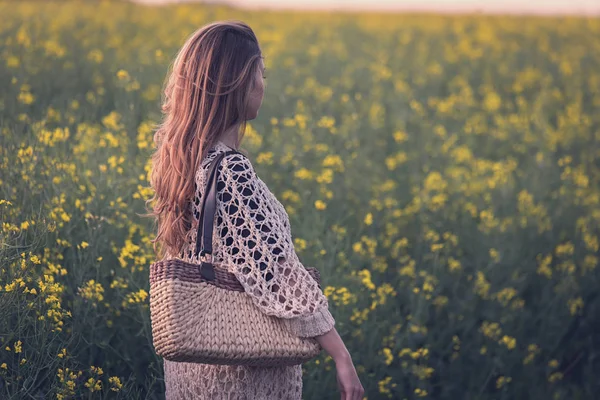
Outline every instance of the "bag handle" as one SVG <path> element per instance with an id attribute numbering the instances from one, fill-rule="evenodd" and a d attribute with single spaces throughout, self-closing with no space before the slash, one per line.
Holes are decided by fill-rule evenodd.
<path id="1" fill-rule="evenodd" d="M 208 280 L 214 280 L 215 276 L 212 260 L 212 250 L 213 227 L 216 208 L 216 203 L 218 166 L 224 157 L 231 154 L 243 154 L 234 150 L 219 153 L 212 162 L 208 172 L 208 177 L 205 189 L 203 202 L 199 219 L 196 243 L 196 254 L 201 257 L 207 254 L 211 255 L 209 263 L 201 259 L 200 274 Z"/>

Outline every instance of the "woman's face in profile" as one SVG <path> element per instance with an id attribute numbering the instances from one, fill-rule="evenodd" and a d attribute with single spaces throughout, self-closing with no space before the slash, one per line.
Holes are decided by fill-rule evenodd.
<path id="1" fill-rule="evenodd" d="M 264 96 L 264 73 L 265 67 L 264 63 L 263 58 L 261 58 L 255 76 L 254 84 L 249 95 L 247 112 L 246 119 L 251 120 L 256 118 Z"/>

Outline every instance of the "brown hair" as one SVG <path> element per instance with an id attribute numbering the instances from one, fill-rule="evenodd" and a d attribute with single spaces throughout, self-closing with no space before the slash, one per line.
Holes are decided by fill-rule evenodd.
<path id="1" fill-rule="evenodd" d="M 220 138 L 223 132 L 234 125 L 239 124 L 237 145 L 241 142 L 246 128 L 246 113 L 249 93 L 255 83 L 255 76 L 262 54 L 257 38 L 251 28 L 241 21 L 229 20 L 215 22 L 205 25 L 190 35 L 172 63 L 172 70 L 165 81 L 163 101 L 161 108 L 164 115 L 163 121 L 158 125 L 154 135 L 156 150 L 152 157 L 150 184 L 156 194 L 145 203 L 155 202 L 151 213 L 144 216 L 153 216 L 158 225 L 157 236 L 152 242 L 156 253 L 156 243 L 161 242 L 158 258 L 164 258 L 168 252 L 171 256 L 179 256 L 183 246 L 188 240 L 191 232 L 192 216 L 188 208 L 195 191 L 195 174 L 207 152 Z"/>

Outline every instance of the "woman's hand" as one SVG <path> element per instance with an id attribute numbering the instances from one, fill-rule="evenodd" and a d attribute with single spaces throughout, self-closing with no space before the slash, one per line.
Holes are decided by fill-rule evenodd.
<path id="1" fill-rule="evenodd" d="M 336 367 L 336 376 L 339 389 L 341 393 L 341 400 L 363 400 L 364 389 L 358 377 L 356 370 L 350 357 L 344 357 L 335 361 Z"/>
<path id="2" fill-rule="evenodd" d="M 334 326 L 330 331 L 315 338 L 321 345 L 324 350 L 332 357 L 336 365 L 336 376 L 339 389 L 341 393 L 341 400 L 363 400 L 364 389 L 358 377 L 350 354 Z"/>

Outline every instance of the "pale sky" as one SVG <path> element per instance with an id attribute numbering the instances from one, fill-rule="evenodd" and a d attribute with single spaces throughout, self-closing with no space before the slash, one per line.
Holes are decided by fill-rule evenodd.
<path id="1" fill-rule="evenodd" d="M 492 13 L 572 14 L 600 15 L 600 0 L 212 0 L 211 2 L 224 2 L 247 8 L 294 9 L 330 9 L 353 10 L 375 10 L 456 12 L 478 11 Z M 138 2 L 149 3 L 182 2 L 194 2 L 194 0 L 133 0 Z"/>

